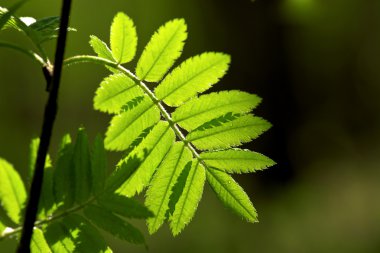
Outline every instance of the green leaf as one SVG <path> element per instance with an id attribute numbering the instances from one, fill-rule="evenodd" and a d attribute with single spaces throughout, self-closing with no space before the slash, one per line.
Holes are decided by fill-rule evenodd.
<path id="1" fill-rule="evenodd" d="M 0 236 L 1 236 L 6 227 L 2 222 L 0 217 Z"/>
<path id="2" fill-rule="evenodd" d="M 176 68 L 168 75 L 165 78 L 157 88 L 156 87 L 155 93 L 158 99 L 162 100 L 167 104 L 171 106 L 178 106 L 189 99 L 195 96 L 199 93 L 203 92 L 212 87 L 212 85 L 218 82 L 226 73 L 228 69 L 230 61 L 230 56 L 220 53 L 208 52 L 191 58 L 182 63 L 181 65 Z"/>
<path id="3" fill-rule="evenodd" d="M 107 176 L 107 159 L 106 152 L 104 146 L 104 142 L 100 135 L 97 135 L 94 142 L 92 151 L 91 156 L 92 180 L 92 188 L 94 193 L 97 194 L 101 193 L 103 190 L 105 185 L 105 181 Z"/>
<path id="4" fill-rule="evenodd" d="M 232 177 L 226 173 L 218 170 L 212 169 L 208 169 L 206 172 L 207 180 L 219 199 L 222 201 L 225 206 L 229 208 L 237 214 L 243 218 L 250 222 L 257 222 L 257 215 L 256 211 L 247 195 L 244 191 L 242 187 L 238 185 L 238 183 L 234 181 Z"/>
<path id="5" fill-rule="evenodd" d="M 39 138 L 36 138 L 32 139 L 30 144 L 29 149 L 28 176 L 30 183 L 32 179 L 34 174 L 36 160 L 37 160 L 38 151 L 40 140 Z M 51 159 L 49 154 L 47 154 L 45 162 L 45 168 L 50 167 L 52 167 L 52 164 Z"/>
<path id="6" fill-rule="evenodd" d="M 119 11 L 114 18 L 111 26 L 110 41 L 112 53 L 117 62 L 121 64 L 129 62 L 134 58 L 136 52 L 137 44 L 137 38 L 136 29 L 134 25 L 132 20 L 125 14 Z"/>
<path id="7" fill-rule="evenodd" d="M 240 91 L 233 90 L 231 91 L 223 91 L 200 96 L 200 97 L 192 99 L 175 110 L 172 115 L 173 120 L 183 128 L 189 131 L 193 130 L 205 123 L 217 117 L 223 116 L 227 113 L 246 113 L 250 111 L 260 103 L 261 99 L 255 95 Z"/>
<path id="8" fill-rule="evenodd" d="M 105 145 L 107 149 L 112 150 L 124 150 L 128 148 L 133 142 L 141 133 L 142 131 L 158 122 L 160 118 L 160 113 L 158 109 L 155 105 L 146 94 L 144 100 L 140 102 L 140 104 L 132 109 L 119 115 L 114 116 L 107 131 L 105 141 Z"/>
<path id="9" fill-rule="evenodd" d="M 137 201 L 131 198 L 116 194 L 107 194 L 98 199 L 98 204 L 107 209 L 124 217 L 128 218 L 147 219 L 145 218 L 153 217 L 153 213 L 143 205 Z"/>
<path id="10" fill-rule="evenodd" d="M 71 207 L 75 200 L 75 183 L 73 179 L 75 174 L 74 173 L 73 159 L 74 146 L 71 142 L 70 134 L 66 134 L 62 139 L 61 142 L 57 160 L 55 172 L 53 176 L 54 186 L 53 184 L 54 191 L 54 195 L 57 203 L 62 204 L 66 208 Z"/>
<path id="11" fill-rule="evenodd" d="M 206 127 L 201 129 L 199 128 L 188 134 L 187 139 L 189 141 L 196 146 L 199 150 L 211 150 L 227 148 L 240 145 L 258 137 L 264 132 L 270 128 L 271 124 L 261 118 L 250 115 L 245 115 L 238 117 L 239 116 L 230 115 L 225 122 L 219 123 L 215 126 L 212 124 Z"/>
<path id="12" fill-rule="evenodd" d="M 136 70 L 136 74 L 140 80 L 144 80 L 152 82 L 160 81 L 165 74 L 171 67 L 175 61 L 181 54 L 187 35 L 187 27 L 183 19 L 175 19 L 168 22 L 159 28 L 157 32 L 156 31 L 145 48 L 137 64 Z"/>
<path id="13" fill-rule="evenodd" d="M 0 158 L 0 202 L 1 206 L 5 211 L 9 218 L 16 224 L 20 224 L 21 218 L 21 213 L 25 203 L 27 197 L 24 185 L 19 175 L 12 165 L 6 161 Z"/>
<path id="14" fill-rule="evenodd" d="M 125 182 L 117 191 L 119 194 L 131 197 L 137 193 L 140 193 L 144 188 L 149 183 L 151 179 L 153 174 L 169 150 L 171 146 L 175 140 L 175 136 L 173 132 L 170 128 L 167 122 L 160 121 L 151 131 L 145 139 L 128 155 L 126 159 L 128 159 L 131 157 L 137 156 L 141 161 L 140 165 L 137 169 Z"/>
<path id="15" fill-rule="evenodd" d="M 44 237 L 43 232 L 39 229 L 34 227 L 33 234 L 30 246 L 31 253 L 50 253 L 52 252 Z"/>
<path id="16" fill-rule="evenodd" d="M 73 214 L 67 216 L 63 219 L 63 223 L 65 227 L 69 230 L 72 237 L 74 241 L 76 246 L 75 248 L 75 252 L 87 252 L 108 253 L 112 253 L 112 251 L 107 245 L 104 239 L 96 228 L 89 223 L 86 219 L 79 215 Z"/>
<path id="17" fill-rule="evenodd" d="M 171 231 L 174 236 L 178 235 L 183 229 L 191 220 L 194 215 L 197 208 L 199 202 L 202 196 L 205 180 L 205 170 L 203 166 L 197 161 L 193 161 L 192 166 L 186 180 L 186 183 L 179 199 L 175 206 L 174 213 L 169 217 Z"/>
<path id="18" fill-rule="evenodd" d="M 27 25 L 34 33 L 33 32 L 34 38 L 33 37 L 35 44 L 41 44 L 47 41 L 52 40 L 58 38 L 59 27 L 60 23 L 60 17 L 58 16 L 54 16 L 52 17 L 47 17 L 37 20 L 29 25 L 27 23 Z M 72 28 L 68 28 L 68 31 L 76 31 L 76 29 Z"/>
<path id="19" fill-rule="evenodd" d="M 87 218 L 98 227 L 121 239 L 132 243 L 139 244 L 144 244 L 145 242 L 144 238 L 141 232 L 136 228 L 127 222 L 115 215 L 111 212 L 107 210 L 94 205 L 89 205 L 83 210 Z"/>
<path id="20" fill-rule="evenodd" d="M 74 231 L 78 231 L 78 229 L 75 229 L 71 231 L 67 228 L 66 228 L 62 222 L 54 222 L 49 224 L 45 230 L 44 234 L 47 242 L 51 249 L 53 253 L 70 253 L 75 252 L 75 242 L 71 235 Z"/>
<path id="21" fill-rule="evenodd" d="M 230 173 L 247 173 L 265 169 L 271 166 L 275 165 L 275 162 L 271 159 L 259 153 L 247 150 L 235 149 L 231 149 L 229 150 L 220 151 L 212 152 L 205 152 L 200 154 L 201 159 L 210 167 L 216 168 L 224 171 Z"/>
<path id="22" fill-rule="evenodd" d="M 75 197 L 77 204 L 82 203 L 88 199 L 91 193 L 92 184 L 91 165 L 91 160 L 90 156 L 88 138 L 83 127 L 78 130 L 76 142 L 74 148 L 73 158 L 73 162 L 74 178 L 70 179 L 75 181 Z"/>
<path id="23" fill-rule="evenodd" d="M 50 165 L 49 167 L 45 167 L 43 182 L 40 199 L 39 204 L 39 213 L 38 217 L 41 218 L 46 218 L 53 214 L 53 213 L 58 207 L 56 203 L 56 202 L 53 190 L 53 171 L 54 173 L 53 169 Z"/>
<path id="24" fill-rule="evenodd" d="M 111 50 L 108 47 L 106 43 L 101 40 L 97 37 L 93 35 L 91 35 L 90 38 L 90 42 L 89 42 L 94 51 L 98 56 L 109 60 L 114 62 L 116 61 L 113 57 Z"/>
<path id="25" fill-rule="evenodd" d="M 22 0 L 17 2 L 8 10 L 4 8 L 0 7 L 0 30 L 13 18 L 12 16 L 21 6 L 27 2 L 26 0 Z"/>
<path id="26" fill-rule="evenodd" d="M 184 147 L 186 146 L 182 143 L 176 142 L 171 148 L 169 152 L 157 170 L 156 174 L 153 178 L 149 188 L 146 195 L 146 199 L 145 203 L 148 208 L 154 212 L 155 216 L 147 220 L 149 231 L 152 234 L 159 229 L 159 227 L 164 223 L 166 213 L 169 207 L 169 203 L 170 197 L 172 193 L 172 189 L 185 166 L 192 158 L 192 154 L 189 149 Z"/>
<path id="27" fill-rule="evenodd" d="M 97 90 L 96 95 L 94 99 L 94 108 L 103 112 L 112 113 L 119 113 L 123 105 L 124 105 L 129 101 L 136 97 L 144 95 L 144 94 L 140 87 L 130 78 L 123 74 L 114 74 L 104 79 Z"/>

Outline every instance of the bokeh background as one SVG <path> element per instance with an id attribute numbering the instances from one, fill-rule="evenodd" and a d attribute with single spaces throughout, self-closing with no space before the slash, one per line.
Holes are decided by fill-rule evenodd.
<path id="1" fill-rule="evenodd" d="M 181 60 L 205 51 L 222 51 L 232 55 L 232 63 L 228 75 L 212 90 L 239 89 L 258 94 L 264 101 L 255 112 L 273 123 L 273 128 L 247 147 L 267 155 L 276 161 L 277 165 L 265 171 L 236 177 L 251 197 L 259 213 L 260 224 L 248 224 L 225 209 L 207 185 L 195 218 L 179 237 L 173 239 L 166 225 L 156 235 L 146 237 L 151 252 L 198 252 L 317 253 L 380 253 L 380 11 L 380 0 L 203 0 L 182 1 L 174 0 L 118 0 L 106 1 L 74 0 L 71 23 L 79 32 L 69 34 L 67 56 L 92 53 L 88 43 L 91 33 L 108 42 L 110 22 L 116 12 L 123 11 L 135 20 L 139 36 L 138 55 L 154 30 L 165 21 L 182 16 L 187 20 L 189 37 Z M 13 163 L 25 180 L 26 174 L 28 145 L 31 138 L 39 135 L 44 107 L 47 96 L 43 77 L 39 66 L 16 52 L 0 48 L 0 156 Z M 97 132 L 104 133 L 110 117 L 92 110 L 93 95 L 100 82 L 108 73 L 102 67 L 93 65 L 77 65 L 64 70 L 59 102 L 59 111 L 52 142 L 53 157 L 60 137 L 67 131 L 74 135 L 79 125 L 85 125 L 92 139 Z M 59 14 L 60 1 L 33 0 L 19 11 L 19 15 L 40 18 Z M 127 244 L 107 236 L 116 252 L 147 252 L 143 247 Z M 2 32 L 0 39 L 13 41 L 23 45 L 29 45 L 27 39 L 15 32 Z M 15 246 L 13 241 L 0 242 L 0 252 L 12 252 Z M 0 6 L 10 6 L 15 0 L 0 0 Z M 48 51 L 53 55 L 54 43 L 47 43 Z M 120 154 L 110 154 L 111 161 Z M 137 223 L 143 230 L 147 233 L 143 223 Z M 126 66 L 133 69 L 135 62 Z"/>

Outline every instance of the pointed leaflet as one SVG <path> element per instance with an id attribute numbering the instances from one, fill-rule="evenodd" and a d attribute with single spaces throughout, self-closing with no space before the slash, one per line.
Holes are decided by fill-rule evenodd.
<path id="1" fill-rule="evenodd" d="M 91 193 L 92 187 L 91 163 L 90 158 L 89 146 L 87 134 L 85 132 L 84 128 L 81 128 L 78 130 L 76 142 L 74 148 L 73 158 L 73 162 L 74 178 L 70 179 L 75 181 L 75 198 L 77 203 L 82 203 L 88 199 Z"/>
<path id="2" fill-rule="evenodd" d="M 30 247 L 31 253 L 50 253 L 52 252 L 44 237 L 43 233 L 40 229 L 36 228 L 34 228 L 31 242 Z"/>
<path id="3" fill-rule="evenodd" d="M 111 51 L 108 47 L 106 43 L 101 40 L 97 37 L 93 35 L 91 35 L 90 38 L 90 42 L 89 42 L 94 51 L 99 57 L 107 59 L 113 62 L 115 62 L 116 61 L 113 56 Z"/>
<path id="4" fill-rule="evenodd" d="M 132 198 L 129 198 L 121 195 L 115 194 L 109 194 L 101 196 L 98 200 L 98 204 L 108 210 L 118 214 L 124 217 L 129 218 L 145 219 L 154 216 L 152 212 L 143 205 L 138 202 Z"/>
<path id="5" fill-rule="evenodd" d="M 141 244 L 145 243 L 144 237 L 140 231 L 130 224 L 119 217 L 115 215 L 109 211 L 94 205 L 89 205 L 83 210 L 87 218 L 98 227 L 104 230 L 121 239 L 132 243 Z"/>
<path id="6" fill-rule="evenodd" d="M 31 181 L 34 174 L 35 165 L 37 157 L 38 150 L 39 146 L 40 140 L 39 138 L 36 138 L 32 139 L 30 144 L 29 146 L 29 150 L 28 173 L 28 177 L 29 181 Z M 45 168 L 50 167 L 52 167 L 52 164 L 51 159 L 49 154 L 47 154 L 45 162 Z"/>
<path id="7" fill-rule="evenodd" d="M 107 131 L 105 141 L 105 145 L 107 149 L 112 150 L 119 150 L 119 151 L 127 149 L 132 142 L 140 135 L 142 131 L 158 122 L 160 118 L 160 113 L 158 109 L 149 97 L 146 94 L 143 101 L 131 110 L 128 111 L 116 116 L 114 116 Z"/>
<path id="8" fill-rule="evenodd" d="M 126 181 L 117 191 L 117 193 L 130 197 L 136 194 L 141 192 L 145 186 L 147 186 L 150 181 L 153 174 L 169 150 L 171 146 L 175 140 L 175 136 L 172 130 L 167 122 L 160 121 L 152 130 L 148 135 L 139 145 L 126 159 L 130 157 L 136 156 L 140 158 L 141 163 L 137 170 L 129 177 Z"/>
<path id="9" fill-rule="evenodd" d="M 237 146 L 250 141 L 256 138 L 271 127 L 270 123 L 261 118 L 250 115 L 236 116 L 232 115 L 229 117 L 227 122 L 219 123 L 214 127 L 212 124 L 207 126 L 203 129 L 197 129 L 187 135 L 187 140 L 194 144 L 198 149 L 203 150 L 211 150 L 227 148 L 234 146 Z"/>
<path id="10" fill-rule="evenodd" d="M 186 183 L 179 199 L 175 206 L 174 211 L 170 218 L 170 227 L 172 232 L 174 236 L 178 235 L 183 229 L 191 220 L 194 215 L 197 208 L 199 202 L 202 196 L 205 180 L 205 168 L 197 161 L 193 161 L 192 166 L 186 180 Z"/>
<path id="11" fill-rule="evenodd" d="M 79 215 L 73 214 L 67 216 L 63 219 L 63 223 L 67 230 L 69 231 L 72 238 L 75 243 L 75 252 L 86 252 L 107 253 L 111 253 L 112 251 L 107 245 L 104 239 L 96 228 L 89 223 L 86 219 Z"/>
<path id="12" fill-rule="evenodd" d="M 155 216 L 147 220 L 149 231 L 151 234 L 158 230 L 164 221 L 166 213 L 169 207 L 169 203 L 170 197 L 172 193 L 172 189 L 176 182 L 181 172 L 184 168 L 187 163 L 192 160 L 192 154 L 189 149 L 185 147 L 183 143 L 176 142 L 171 148 L 169 152 L 157 170 L 156 174 L 153 178 L 149 188 L 146 195 L 147 195 L 145 203 L 149 209 L 154 212 Z"/>
<path id="13" fill-rule="evenodd" d="M 183 128 L 189 131 L 193 130 L 205 123 L 215 118 L 223 115 L 229 112 L 234 113 L 245 113 L 250 111 L 260 103 L 261 99 L 255 95 L 240 91 L 233 90 L 231 91 L 224 91 L 207 94 L 190 100 L 175 110 L 172 115 L 173 120 Z"/>
<path id="14" fill-rule="evenodd" d="M 46 228 L 44 233 L 46 240 L 52 251 L 52 252 L 57 253 L 70 253 L 75 252 L 75 242 L 71 235 L 75 230 L 71 231 L 65 227 L 63 223 L 61 222 L 54 222 L 49 224 Z"/>
<path id="15" fill-rule="evenodd" d="M 170 68 L 181 54 L 187 35 L 187 27 L 183 19 L 175 19 L 168 22 L 159 28 L 154 34 L 144 50 L 137 64 L 136 70 L 136 74 L 139 79 L 151 82 L 155 82 L 160 81 L 165 74 Z"/>
<path id="16" fill-rule="evenodd" d="M 19 175 L 12 165 L 6 161 L 0 158 L 0 204 L 8 216 L 14 223 L 19 224 L 21 219 L 21 213 L 25 203 L 27 197 L 24 185 Z"/>
<path id="17" fill-rule="evenodd" d="M 130 78 L 123 74 L 114 74 L 104 79 L 97 90 L 94 99 L 94 108 L 100 111 L 110 113 L 119 113 L 123 105 L 134 98 L 140 96 L 144 94 L 140 87 Z"/>
<path id="18" fill-rule="evenodd" d="M 225 206 L 229 208 L 237 214 L 243 218 L 250 222 L 257 222 L 257 215 L 256 211 L 251 202 L 248 196 L 243 189 L 231 176 L 224 172 L 210 168 L 206 170 L 207 180 L 219 199 L 222 201 Z"/>
<path id="19" fill-rule="evenodd" d="M 73 179 L 75 174 L 74 175 L 73 156 L 74 146 L 71 142 L 71 138 L 70 135 L 66 134 L 61 141 L 55 172 L 53 175 L 54 184 L 53 184 L 55 200 L 60 204 L 63 204 L 65 208 L 71 207 L 75 199 L 75 183 Z"/>
<path id="20" fill-rule="evenodd" d="M 112 53 L 117 62 L 121 64 L 129 62 L 134 58 L 136 52 L 137 42 L 137 38 L 136 29 L 132 20 L 128 16 L 123 13 L 119 12 L 114 18 L 111 27 L 110 38 L 110 42 Z"/>
<path id="21" fill-rule="evenodd" d="M 94 194 L 98 194 L 102 192 L 104 188 L 105 182 L 107 175 L 107 161 L 106 152 L 104 146 L 104 142 L 100 135 L 97 135 L 94 142 L 92 151 L 91 156 L 92 181 L 92 187 Z"/>
<path id="22" fill-rule="evenodd" d="M 10 19 L 12 19 L 12 15 L 26 2 L 26 0 L 22 0 L 17 2 L 8 10 L 0 7 L 0 31 L 5 26 Z"/>
<path id="23" fill-rule="evenodd" d="M 176 68 L 168 75 L 165 78 L 155 90 L 158 99 L 162 100 L 167 104 L 171 106 L 178 106 L 198 93 L 200 93 L 210 88 L 214 84 L 218 82 L 225 74 L 228 68 L 230 61 L 230 56 L 220 53 L 209 52 L 191 58 L 182 63 L 181 65 Z"/>
<path id="24" fill-rule="evenodd" d="M 229 150 L 220 151 L 212 152 L 204 152 L 200 154 L 201 159 L 210 167 L 213 167 L 224 171 L 230 173 L 247 173 L 265 169 L 271 166 L 275 165 L 275 162 L 271 159 L 259 153 L 247 150 L 235 149 L 231 149 Z"/>

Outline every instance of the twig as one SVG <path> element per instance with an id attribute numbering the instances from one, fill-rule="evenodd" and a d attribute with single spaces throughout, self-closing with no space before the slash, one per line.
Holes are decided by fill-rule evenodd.
<path id="1" fill-rule="evenodd" d="M 57 104 L 59 88 L 64 56 L 69 19 L 71 4 L 71 0 L 63 0 L 61 15 L 59 34 L 57 43 L 53 73 L 50 79 L 50 75 L 45 75 L 46 80 L 50 91 L 47 103 L 45 109 L 42 130 L 40 138 L 40 142 L 33 179 L 30 190 L 29 200 L 27 205 L 25 218 L 23 226 L 23 230 L 19 246 L 17 252 L 20 253 L 30 253 L 30 244 L 33 232 L 33 229 L 36 218 L 43 180 L 45 161 L 50 142 L 52 132 L 58 108 Z"/>

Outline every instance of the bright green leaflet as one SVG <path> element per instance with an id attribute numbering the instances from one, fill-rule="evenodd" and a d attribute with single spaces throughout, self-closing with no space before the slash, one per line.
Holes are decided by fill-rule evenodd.
<path id="1" fill-rule="evenodd" d="M 12 165 L 6 161 L 0 158 L 0 200 L 1 206 L 5 211 L 8 216 L 14 223 L 19 224 L 21 220 L 21 212 L 24 206 L 27 197 L 24 185 L 19 175 Z"/>
<path id="2" fill-rule="evenodd" d="M 168 106 L 178 106 L 199 93 L 203 92 L 212 87 L 212 85 L 216 83 L 226 74 L 230 61 L 230 56 L 220 53 L 205 53 L 191 58 L 182 63 L 181 65 L 176 68 L 168 75 L 164 79 L 155 90 L 155 94 L 159 100 L 163 100 Z"/>
<path id="3" fill-rule="evenodd" d="M 36 228 L 35 228 L 33 232 L 33 234 L 31 244 L 30 246 L 31 250 L 32 253 L 50 253 L 52 252 L 47 243 L 44 237 L 43 233 L 40 229 Z"/>
<path id="4" fill-rule="evenodd" d="M 157 32 L 153 35 L 150 41 L 144 50 L 137 64 L 136 71 L 136 75 L 142 80 L 153 82 L 159 81 L 174 63 L 174 62 L 181 54 L 187 35 L 187 28 L 184 19 L 176 19 L 168 22 L 159 28 Z"/>

